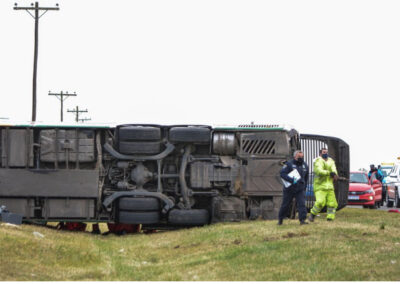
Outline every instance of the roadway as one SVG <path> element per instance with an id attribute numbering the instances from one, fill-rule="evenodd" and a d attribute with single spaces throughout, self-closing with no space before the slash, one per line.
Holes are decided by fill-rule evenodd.
<path id="1" fill-rule="evenodd" d="M 386 206 L 382 206 L 376 210 L 388 211 L 390 209 L 399 209 L 400 212 L 400 209 L 398 208 L 390 208 Z M 348 205 L 345 207 L 352 208 L 363 208 L 362 205 Z M 370 209 L 365 209 L 368 210 L 372 210 Z"/>

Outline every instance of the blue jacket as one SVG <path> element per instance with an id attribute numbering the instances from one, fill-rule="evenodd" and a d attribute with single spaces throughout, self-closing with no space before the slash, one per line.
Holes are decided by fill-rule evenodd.
<path id="1" fill-rule="evenodd" d="M 280 174 L 281 178 L 291 183 L 292 185 L 287 188 L 287 189 L 294 190 L 305 190 L 308 182 L 309 170 L 308 166 L 304 161 L 300 166 L 296 160 L 292 159 L 285 164 L 280 172 Z M 299 173 L 301 177 L 300 180 L 299 179 L 295 185 L 294 183 L 293 185 L 294 179 L 293 178 L 288 176 L 289 173 L 295 169 L 299 172 Z"/>
<path id="2" fill-rule="evenodd" d="M 370 170 L 368 174 L 368 178 L 371 178 L 372 173 L 376 172 L 374 173 L 376 173 L 375 176 L 379 181 L 383 182 L 384 176 L 381 170 L 380 169 L 376 169 L 372 171 Z"/>

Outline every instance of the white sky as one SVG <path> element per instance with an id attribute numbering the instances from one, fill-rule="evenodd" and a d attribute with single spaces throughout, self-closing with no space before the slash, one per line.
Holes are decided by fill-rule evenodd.
<path id="1" fill-rule="evenodd" d="M 69 98 L 65 103 L 64 120 L 71 123 L 75 117 L 65 111 L 77 106 L 90 111 L 81 117 L 91 117 L 93 122 L 177 124 L 191 123 L 202 124 L 279 123 L 291 124 L 302 133 L 336 136 L 350 144 L 351 169 L 367 168 L 370 163 L 393 162 L 400 154 L 398 125 L 400 104 L 400 1 L 338 1 L 299 1 L 203 0 L 195 1 L 69 0 L 40 1 L 41 6 L 54 6 L 59 3 L 60 11 L 50 11 L 40 19 L 38 77 L 38 121 L 55 121 L 59 120 L 60 104 L 56 98 L 48 96 L 48 91 L 77 91 L 78 97 Z M 14 1 L 0 0 L 0 92 L 2 100 L 0 104 L 0 116 L 19 121 L 29 121 L 31 116 L 34 20 L 24 11 L 13 11 Z M 32 1 L 18 1 L 19 6 L 29 6 Z"/>

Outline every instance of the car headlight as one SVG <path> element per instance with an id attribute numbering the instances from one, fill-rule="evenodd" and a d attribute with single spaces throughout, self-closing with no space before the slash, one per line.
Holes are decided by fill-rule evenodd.
<path id="1" fill-rule="evenodd" d="M 369 190 L 365 191 L 365 193 L 372 194 L 374 194 L 374 191 L 371 187 Z"/>

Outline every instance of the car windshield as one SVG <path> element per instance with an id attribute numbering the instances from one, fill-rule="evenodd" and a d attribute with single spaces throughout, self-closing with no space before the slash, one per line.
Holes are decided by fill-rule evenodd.
<path id="1" fill-rule="evenodd" d="M 368 179 L 366 175 L 362 173 L 350 173 L 350 182 L 353 183 L 363 183 L 368 184 Z"/>

